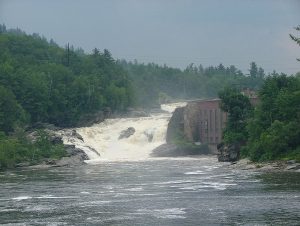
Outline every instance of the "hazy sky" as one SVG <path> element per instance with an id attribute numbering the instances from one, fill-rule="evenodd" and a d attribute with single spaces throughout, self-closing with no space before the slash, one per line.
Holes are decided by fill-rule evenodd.
<path id="1" fill-rule="evenodd" d="M 131 60 L 136 59 L 141 62 L 152 62 L 177 67 L 184 68 L 190 63 L 201 64 L 207 66 L 222 63 L 226 66 L 234 65 L 247 73 L 250 61 L 255 61 L 267 71 L 277 70 L 278 72 L 293 73 L 300 71 L 300 63 L 295 60 L 300 57 L 300 47 L 290 40 L 288 34 L 293 33 L 300 36 L 293 28 L 300 24 L 300 0 L 181 0 L 43 0 L 0 0 L 0 23 L 4 23 L 9 29 L 18 27 L 29 33 L 38 33 L 49 39 L 53 38 L 59 45 L 63 46 L 68 42 L 76 47 L 82 47 L 85 51 L 89 52 L 96 47 L 100 49 L 108 48 L 115 58 Z"/>

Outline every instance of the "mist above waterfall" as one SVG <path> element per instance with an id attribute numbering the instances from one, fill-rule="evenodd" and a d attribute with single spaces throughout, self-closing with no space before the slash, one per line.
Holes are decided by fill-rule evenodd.
<path id="1" fill-rule="evenodd" d="M 148 117 L 125 118 L 107 119 L 103 122 L 89 127 L 76 128 L 77 133 L 82 136 L 83 140 L 68 137 L 65 132 L 64 139 L 64 143 L 68 144 L 72 144 L 86 152 L 90 159 L 87 162 L 91 163 L 101 161 L 136 161 L 148 159 L 152 150 L 165 143 L 166 137 L 167 126 L 173 111 L 178 107 L 186 105 L 183 103 L 174 103 L 172 104 L 165 104 L 160 107 L 164 112 L 152 114 Z M 120 139 L 120 134 L 129 128 L 133 128 L 128 137 Z"/>

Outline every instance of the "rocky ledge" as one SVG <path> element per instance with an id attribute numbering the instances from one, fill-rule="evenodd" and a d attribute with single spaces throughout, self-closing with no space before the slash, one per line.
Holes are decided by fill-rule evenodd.
<path id="1" fill-rule="evenodd" d="M 26 167 L 34 169 L 40 169 L 54 167 L 66 167 L 64 166 L 71 167 L 85 164 L 84 160 L 88 160 L 89 159 L 85 152 L 80 149 L 76 148 L 75 145 L 65 145 L 65 148 L 67 152 L 67 156 L 57 160 L 53 159 L 45 159 L 42 163 L 35 165 L 29 166 L 25 164 L 18 166 L 21 167 Z"/>
<path id="2" fill-rule="evenodd" d="M 300 172 L 300 163 L 298 163 L 294 160 L 284 161 L 278 161 L 259 163 L 255 163 L 251 161 L 248 159 L 242 159 L 236 162 L 233 162 L 229 165 L 227 166 L 231 169 L 244 170 L 249 170 L 263 172 Z"/>
<path id="3" fill-rule="evenodd" d="M 81 165 L 86 163 L 84 161 L 89 159 L 86 153 L 82 150 L 71 144 L 63 144 L 63 139 L 63 137 L 62 139 L 63 134 L 53 130 L 48 129 L 44 129 L 47 133 L 49 137 L 50 142 L 53 144 L 61 144 L 65 145 L 64 146 L 66 152 L 66 156 L 61 158 L 62 159 L 46 159 L 40 163 L 39 164 L 30 166 L 30 164 L 25 162 L 26 163 L 21 163 L 16 166 L 18 167 L 41 168 L 57 167 L 70 166 L 76 166 Z M 78 132 L 74 129 L 69 131 L 65 131 L 63 132 L 68 134 L 69 139 L 77 139 L 82 141 L 83 143 L 83 139 L 81 135 L 77 133 Z M 37 138 L 38 134 L 35 130 L 34 132 L 29 133 L 27 136 L 31 142 L 35 142 Z"/>

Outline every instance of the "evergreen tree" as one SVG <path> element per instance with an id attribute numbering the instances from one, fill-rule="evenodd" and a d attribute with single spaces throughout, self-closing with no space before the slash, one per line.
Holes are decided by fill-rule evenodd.
<path id="1" fill-rule="evenodd" d="M 256 78 L 258 75 L 258 70 L 257 66 L 255 62 L 251 62 L 250 64 L 250 68 L 249 73 L 250 71 L 250 75 L 252 78 Z"/>
<path id="2" fill-rule="evenodd" d="M 240 93 L 238 89 L 232 88 L 226 88 L 222 91 L 218 93 L 221 100 L 221 108 L 224 112 L 228 113 L 228 118 L 227 122 L 226 127 L 223 134 L 225 143 L 230 144 L 240 142 L 245 142 L 247 139 L 247 129 L 246 131 L 247 119 L 249 118 L 252 111 L 252 107 L 249 98 Z"/>

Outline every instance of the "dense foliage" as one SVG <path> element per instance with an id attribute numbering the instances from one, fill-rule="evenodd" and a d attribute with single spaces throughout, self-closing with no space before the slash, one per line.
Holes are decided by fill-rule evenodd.
<path id="1" fill-rule="evenodd" d="M 131 78 L 136 95 L 137 104 L 143 106 L 155 106 L 162 102 L 173 100 L 205 98 L 217 97 L 219 91 L 228 86 L 232 86 L 243 89 L 244 88 L 249 88 L 256 90 L 263 84 L 263 78 L 265 74 L 263 69 L 259 67 L 252 61 L 250 69 L 251 76 L 246 76 L 234 66 L 226 67 L 221 64 L 216 67 L 211 66 L 204 69 L 202 65 L 196 66 L 192 63 L 184 70 L 169 67 L 165 65 L 161 66 L 153 63 L 147 64 L 141 64 L 136 61 L 134 62 L 127 62 L 123 60 L 118 63 L 127 70 L 130 78 Z"/>
<path id="2" fill-rule="evenodd" d="M 102 53 L 95 49 L 92 54 L 84 54 L 82 50 L 75 50 L 71 47 L 66 49 L 61 48 L 51 40 L 50 42 L 36 34 L 32 35 L 27 35 L 19 30 L 12 30 L 6 31 L 5 26 L 2 25 L 0 31 L 0 89 L 10 99 L 10 103 L 3 103 L 24 112 L 30 123 L 39 122 L 47 122 L 62 126 L 71 126 L 75 124 L 82 115 L 101 110 L 104 108 L 109 107 L 112 111 L 125 109 L 132 104 L 133 98 L 131 86 L 127 74 L 114 60 L 107 49 Z M 12 129 L 13 125 L 0 125 L 6 127 L 5 132 Z M 9 116 L 9 112 L 3 113 Z M 11 109 L 7 109 L 7 111 L 14 111 Z M 1 111 L 5 110 L 1 106 Z M 5 120 L 8 122 L 15 120 Z M 10 115 L 13 119 L 14 115 Z"/>
<path id="3" fill-rule="evenodd" d="M 0 132 L 0 168 L 9 168 L 14 167 L 21 163 L 31 164 L 35 164 L 47 158 L 58 159 L 67 155 L 62 144 L 57 144 L 53 145 L 50 140 L 48 134 L 44 131 L 38 131 L 37 140 L 33 143 L 29 141 L 26 137 L 24 133 L 19 131 L 15 136 L 7 136 L 2 132 Z"/>
<path id="4" fill-rule="evenodd" d="M 242 156 L 249 157 L 255 161 L 264 161 L 280 159 L 295 159 L 300 162 L 300 73 L 296 76 L 290 76 L 275 74 L 267 78 L 258 93 L 259 101 L 252 115 L 249 106 L 249 100 L 244 96 L 236 91 L 230 90 L 226 90 L 220 93 L 220 97 L 222 101 L 222 109 L 229 113 L 229 117 L 226 128 L 224 132 L 224 141 L 229 144 L 236 142 L 240 142 L 245 145 L 242 150 Z"/>
<path id="5" fill-rule="evenodd" d="M 259 93 L 260 103 L 255 110 L 254 115 L 249 121 L 247 128 L 249 133 L 248 143 L 245 149 L 244 154 L 257 161 L 270 160 L 281 158 L 295 158 L 300 161 L 300 76 L 295 77 L 293 76 L 278 75 L 276 76 L 267 78 L 262 88 Z"/>
<path id="6" fill-rule="evenodd" d="M 109 111 L 123 111 L 133 103 L 133 94 L 130 81 L 125 70 L 115 62 L 108 50 L 101 52 L 95 48 L 92 54 L 86 54 L 80 49 L 76 50 L 72 47 L 61 48 L 51 40 L 49 42 L 45 39 L 36 34 L 28 35 L 18 29 L 8 31 L 4 25 L 0 25 L 0 143 L 0 168 L 12 167 L 21 162 L 35 163 L 45 158 L 56 158 L 65 155 L 62 145 L 52 145 L 45 133 L 41 133 L 37 142 L 31 142 L 24 136 L 19 136 L 17 131 L 23 130 L 37 123 L 50 123 L 59 126 L 73 126 L 85 115 L 104 110 Z"/>
<path id="7" fill-rule="evenodd" d="M 224 112 L 228 113 L 228 118 L 227 122 L 226 127 L 223 134 L 225 143 L 238 143 L 236 142 L 242 143 L 246 141 L 248 134 L 246 128 L 247 122 L 247 118 L 249 118 L 252 112 L 252 106 L 248 97 L 240 93 L 238 89 L 231 88 L 227 88 L 222 91 L 218 94 L 221 100 L 221 108 Z"/>

